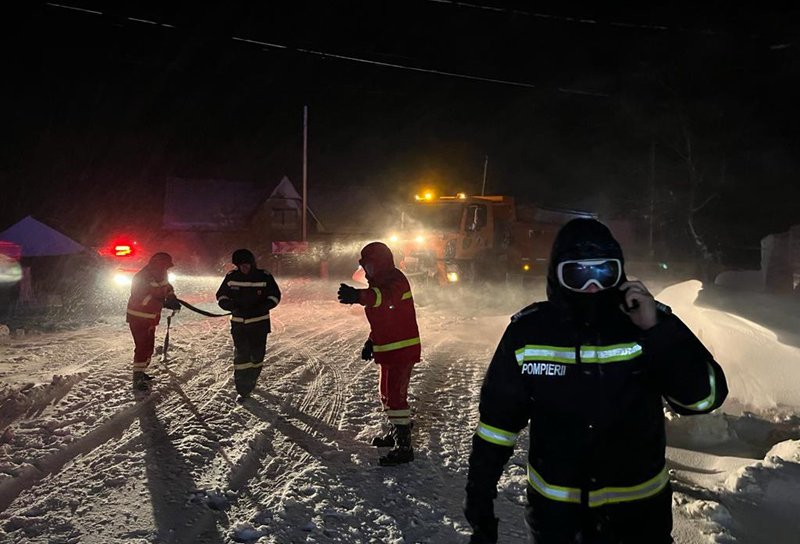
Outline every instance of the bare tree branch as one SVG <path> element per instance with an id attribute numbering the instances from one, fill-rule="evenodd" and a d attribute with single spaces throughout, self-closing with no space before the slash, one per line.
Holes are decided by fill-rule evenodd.
<path id="1" fill-rule="evenodd" d="M 715 198 L 719 196 L 719 194 L 718 193 L 714 193 L 707 197 L 705 201 L 699 205 L 692 208 L 690 212 L 695 213 L 699 211 Z"/>

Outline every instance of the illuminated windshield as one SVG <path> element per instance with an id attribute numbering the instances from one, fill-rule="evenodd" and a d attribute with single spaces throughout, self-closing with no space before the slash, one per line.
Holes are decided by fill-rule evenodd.
<path id="1" fill-rule="evenodd" d="M 405 223 L 405 229 L 419 229 L 450 230 L 459 229 L 461 221 L 463 209 L 463 205 L 459 203 L 424 203 L 412 207 L 406 212 Z"/>

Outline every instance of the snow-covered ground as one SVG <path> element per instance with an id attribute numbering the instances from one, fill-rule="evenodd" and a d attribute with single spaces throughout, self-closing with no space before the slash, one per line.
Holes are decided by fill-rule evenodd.
<path id="1" fill-rule="evenodd" d="M 122 315 L 87 315 L 83 326 L 60 332 L 13 334 L 0 345 L 0 542 L 106 543 L 114 542 L 405 543 L 466 543 L 467 528 L 461 510 L 471 436 L 477 421 L 477 396 L 484 371 L 511 312 L 543 296 L 542 289 L 416 293 L 425 359 L 416 369 L 411 386 L 416 460 L 411 465 L 387 468 L 376 466 L 377 450 L 366 443 L 383 422 L 376 393 L 376 367 L 357 357 L 368 330 L 361 308 L 338 305 L 335 282 L 281 281 L 285 299 L 274 312 L 267 362 L 254 397 L 242 406 L 235 404 L 231 365 L 231 343 L 226 319 L 202 318 L 185 310 L 173 319 L 169 362 L 152 364 L 158 381 L 153 395 L 137 403 L 130 390 L 132 343 Z M 789 544 L 800 540 L 800 331 L 797 306 L 754 295 L 744 304 L 700 289 L 698 281 L 668 286 L 659 295 L 701 338 L 727 371 L 731 393 L 722 413 L 690 419 L 668 415 L 669 459 L 674 490 L 675 536 L 679 544 L 718 542 Z M 501 542 L 526 542 L 522 513 L 525 448 L 520 448 L 504 473 L 496 506 L 501 522 Z M 179 294 L 208 309 L 219 277 L 177 287 Z"/>

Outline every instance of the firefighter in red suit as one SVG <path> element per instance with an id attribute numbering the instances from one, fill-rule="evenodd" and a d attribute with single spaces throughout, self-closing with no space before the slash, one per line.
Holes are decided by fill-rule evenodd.
<path id="1" fill-rule="evenodd" d="M 360 304 L 364 306 L 371 330 L 361 354 L 363 360 L 375 360 L 380 369 L 379 389 L 382 403 L 391 427 L 389 434 L 373 438 L 372 445 L 393 448 L 378 461 L 385 467 L 413 461 L 413 450 L 411 442 L 411 412 L 407 397 L 411 373 L 414 364 L 420 361 L 421 349 L 419 333 L 410 285 L 404 274 L 395 267 L 391 251 L 384 243 L 372 242 L 362 249 L 359 263 L 365 271 L 369 287 L 365 289 L 357 289 L 341 283 L 338 293 L 338 300 L 343 304 Z"/>
<path id="2" fill-rule="evenodd" d="M 146 266 L 136 273 L 132 281 L 131 294 L 127 304 L 126 320 L 129 324 L 135 345 L 133 365 L 133 388 L 145 392 L 148 388 L 148 383 L 152 378 L 144 372 L 149 365 L 155 343 L 155 330 L 160 320 L 162 307 L 174 310 L 180 309 L 180 304 L 168 279 L 168 269 L 174 266 L 170 254 L 161 252 L 153 255 Z"/>

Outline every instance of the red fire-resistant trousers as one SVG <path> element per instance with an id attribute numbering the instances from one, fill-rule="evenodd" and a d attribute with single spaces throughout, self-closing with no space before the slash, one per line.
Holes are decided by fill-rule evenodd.
<path id="1" fill-rule="evenodd" d="M 133 365 L 134 371 L 144 371 L 148 366 L 154 350 L 155 342 L 155 334 L 156 326 L 151 321 L 145 320 L 132 320 L 129 324 L 134 341 L 135 347 Z"/>
<path id="2" fill-rule="evenodd" d="M 393 362 L 392 364 L 380 364 L 379 388 L 382 403 L 386 411 L 408 410 L 409 406 L 407 397 L 411 374 L 415 362 L 403 363 L 397 363 Z"/>

